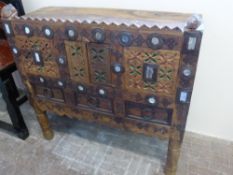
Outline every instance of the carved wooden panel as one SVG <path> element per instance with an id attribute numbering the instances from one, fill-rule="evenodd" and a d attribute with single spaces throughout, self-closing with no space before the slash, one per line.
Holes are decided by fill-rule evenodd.
<path id="1" fill-rule="evenodd" d="M 145 48 L 132 47 L 124 49 L 125 74 L 124 75 L 127 80 L 125 83 L 126 89 L 135 92 L 147 92 L 154 93 L 167 96 L 170 96 L 174 94 L 176 79 L 179 66 L 180 57 L 180 53 L 178 51 L 164 50 L 153 50 Z M 153 83 L 149 82 L 145 82 L 143 79 L 143 65 L 147 63 L 158 66 L 157 81 Z"/>
<path id="2" fill-rule="evenodd" d="M 88 62 L 87 58 L 86 47 L 85 42 L 77 42 L 65 41 L 66 54 L 67 56 L 69 68 L 70 76 L 71 80 L 82 83 L 89 83 L 89 75 Z"/>
<path id="3" fill-rule="evenodd" d="M 88 55 L 90 70 L 90 74 L 91 82 L 93 83 L 102 84 L 106 84 L 111 83 L 110 64 L 110 46 L 105 44 L 88 43 Z"/>
<path id="4" fill-rule="evenodd" d="M 54 48 L 53 43 L 52 41 L 44 38 L 38 37 L 30 37 L 30 38 L 23 36 L 16 36 L 15 39 L 15 45 L 19 50 L 20 48 L 21 54 L 19 59 L 23 68 L 22 68 L 27 74 L 38 75 L 52 77 L 57 79 L 60 75 L 54 52 L 55 52 Z M 41 64 L 36 64 L 34 58 L 34 52 L 36 52 L 40 53 L 40 58 L 43 63 Z"/>

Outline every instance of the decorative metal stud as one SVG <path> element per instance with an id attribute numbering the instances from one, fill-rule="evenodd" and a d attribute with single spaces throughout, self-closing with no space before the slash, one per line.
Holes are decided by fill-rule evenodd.
<path id="1" fill-rule="evenodd" d="M 52 38 L 53 36 L 53 32 L 51 28 L 46 26 L 46 27 L 43 28 L 43 32 L 46 38 Z"/>
<path id="2" fill-rule="evenodd" d="M 119 38 L 120 36 L 120 44 L 124 46 L 130 46 L 132 44 L 133 38 L 132 34 L 128 32 L 121 32 Z"/>
<path id="3" fill-rule="evenodd" d="M 101 89 L 98 90 L 99 95 L 104 96 L 106 96 L 106 90 L 105 90 L 101 88 Z"/>
<path id="4" fill-rule="evenodd" d="M 151 39 L 151 43 L 154 45 L 158 45 L 159 44 L 159 40 L 158 37 L 152 37 Z"/>
<path id="5" fill-rule="evenodd" d="M 59 57 L 58 59 L 58 63 L 62 65 L 66 64 L 65 63 L 65 59 L 63 57 Z"/>
<path id="6" fill-rule="evenodd" d="M 147 102 L 151 105 L 156 105 L 157 104 L 157 100 L 156 97 L 152 96 L 150 96 L 147 98 Z"/>
<path id="7" fill-rule="evenodd" d="M 78 85 L 78 90 L 82 92 L 84 91 L 84 87 L 82 85 Z"/>
<path id="8" fill-rule="evenodd" d="M 197 38 L 195 37 L 189 37 L 187 46 L 187 50 L 195 50 L 196 46 Z"/>
<path id="9" fill-rule="evenodd" d="M 162 47 L 163 43 L 163 41 L 161 37 L 157 34 L 152 34 L 150 35 L 149 35 L 147 39 L 147 43 L 148 47 L 152 48 L 153 49 L 160 49 Z"/>
<path id="10" fill-rule="evenodd" d="M 120 65 L 115 65 L 114 68 L 115 72 L 117 73 L 121 72 L 122 69 Z"/>
<path id="11" fill-rule="evenodd" d="M 181 70 L 181 74 L 182 78 L 189 79 L 193 76 L 193 69 L 191 65 L 184 65 Z"/>
<path id="12" fill-rule="evenodd" d="M 68 35 L 71 39 L 72 38 L 76 35 L 75 34 L 74 30 L 70 29 L 68 31 Z"/>
<path id="13" fill-rule="evenodd" d="M 36 51 L 33 53 L 34 61 L 36 64 L 40 64 L 41 65 L 42 64 L 42 60 L 41 55 L 39 52 Z"/>
<path id="14" fill-rule="evenodd" d="M 74 28 L 72 27 L 68 27 L 66 30 L 66 34 L 68 38 L 73 40 L 74 39 L 77 37 L 77 34 Z"/>
<path id="15" fill-rule="evenodd" d="M 79 84 L 77 87 L 78 92 L 83 93 L 87 92 L 86 91 L 86 87 L 83 85 Z"/>
<path id="16" fill-rule="evenodd" d="M 35 55 L 35 61 L 37 62 L 41 62 L 41 60 L 39 55 L 40 54 L 36 52 L 34 55 Z"/>
<path id="17" fill-rule="evenodd" d="M 64 85 L 64 83 L 60 80 L 57 82 L 58 86 L 63 87 Z"/>
<path id="18" fill-rule="evenodd" d="M 188 101 L 188 92 L 186 91 L 180 91 L 179 101 L 185 103 Z"/>
<path id="19" fill-rule="evenodd" d="M 28 36 L 31 36 L 32 34 L 31 28 L 29 26 L 25 25 L 23 31 L 24 29 L 24 34 Z"/>
<path id="20" fill-rule="evenodd" d="M 46 82 L 44 81 L 46 80 L 42 77 L 39 77 L 39 81 L 42 83 Z"/>
<path id="21" fill-rule="evenodd" d="M 50 36 L 51 34 L 51 33 L 50 29 L 46 28 L 44 31 L 44 32 L 46 36 Z"/>
<path id="22" fill-rule="evenodd" d="M 185 104 L 189 103 L 191 98 L 192 90 L 188 88 L 178 88 L 177 92 L 177 96 L 176 98 L 177 102 Z"/>
<path id="23" fill-rule="evenodd" d="M 12 51 L 14 55 L 18 55 L 19 52 L 17 48 L 15 46 L 14 48 L 13 46 Z"/>
<path id="24" fill-rule="evenodd" d="M 10 35 L 11 33 L 11 29 L 9 25 L 10 24 L 4 23 L 4 30 L 6 34 Z"/>
<path id="25" fill-rule="evenodd" d="M 103 42 L 105 39 L 105 32 L 101 29 L 94 29 L 92 33 L 93 39 L 97 42 Z"/>
<path id="26" fill-rule="evenodd" d="M 188 68 L 184 68 L 182 71 L 183 76 L 188 77 L 190 77 L 192 74 L 192 70 Z"/>
<path id="27" fill-rule="evenodd" d="M 119 63 L 116 63 L 112 65 L 112 69 L 114 73 L 122 73 L 124 70 L 123 66 Z"/>
<path id="28" fill-rule="evenodd" d="M 155 104 L 156 103 L 156 99 L 154 97 L 150 97 L 149 99 L 148 97 L 148 102 L 151 104 Z"/>

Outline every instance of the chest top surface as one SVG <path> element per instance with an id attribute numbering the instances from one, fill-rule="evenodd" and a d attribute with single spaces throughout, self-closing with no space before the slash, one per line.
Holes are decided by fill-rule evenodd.
<path id="1" fill-rule="evenodd" d="M 83 8 L 61 7 L 46 7 L 27 14 L 27 15 L 21 17 L 24 19 L 52 20 L 54 21 L 58 20 L 75 22 L 76 21 L 82 23 L 90 23 L 88 24 L 95 23 L 99 24 L 101 23 L 110 24 L 131 26 L 132 25 L 139 27 L 145 26 L 150 28 L 155 27 L 162 28 L 167 27 L 170 29 L 178 28 L 179 30 L 183 31 L 190 21 L 194 20 L 194 18 L 201 18 L 201 15 L 196 15 L 185 13 L 156 12 L 154 11 L 130 10 L 109 9 L 101 8 Z"/>

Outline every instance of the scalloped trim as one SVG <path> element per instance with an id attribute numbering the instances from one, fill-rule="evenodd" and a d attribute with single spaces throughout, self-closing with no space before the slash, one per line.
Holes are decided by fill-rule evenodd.
<path id="1" fill-rule="evenodd" d="M 149 21 L 146 25 L 145 23 L 143 24 L 134 20 L 129 20 L 125 19 L 119 20 L 119 18 L 116 18 L 118 22 L 111 22 L 115 20 L 113 19 L 109 20 L 101 19 L 102 20 L 95 19 L 85 20 L 87 19 L 82 18 L 74 20 L 66 19 L 48 18 L 35 17 L 25 16 L 20 17 L 16 16 L 13 18 L 17 19 L 21 19 L 27 21 L 29 20 L 34 21 L 39 21 L 44 22 L 42 21 L 49 22 L 60 22 L 64 23 L 68 22 L 70 23 L 89 24 L 93 24 L 110 26 L 115 25 L 113 26 L 122 27 L 140 28 L 157 29 L 169 31 L 171 30 L 174 31 L 183 32 L 185 29 L 186 25 L 185 21 L 184 23 L 180 23 L 180 25 L 177 25 L 177 23 L 172 23 L 168 25 L 165 25 L 161 23 L 155 24 L 149 24 Z"/>

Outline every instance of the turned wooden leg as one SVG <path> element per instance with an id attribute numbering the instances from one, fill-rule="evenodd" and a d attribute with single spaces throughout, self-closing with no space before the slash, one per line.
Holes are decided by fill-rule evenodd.
<path id="1" fill-rule="evenodd" d="M 41 109 L 36 109 L 36 111 L 37 117 L 43 133 L 44 138 L 48 140 L 51 140 L 52 139 L 54 135 L 52 129 L 50 127 L 48 118 L 45 111 L 39 110 Z"/>
<path id="2" fill-rule="evenodd" d="M 34 90 L 33 89 L 29 81 L 25 81 L 25 84 L 27 88 L 30 93 L 29 96 L 29 100 L 34 109 L 36 113 L 37 117 L 38 120 L 43 133 L 44 138 L 48 140 L 51 140 L 53 138 L 54 134 L 51 128 L 50 127 L 48 118 L 46 114 L 46 111 L 41 109 L 39 105 L 33 100 L 33 96 L 35 96 Z"/>
<path id="3" fill-rule="evenodd" d="M 172 131 L 170 136 L 168 150 L 167 156 L 167 160 L 165 170 L 165 175 L 176 175 L 176 173 L 178 162 L 179 157 L 180 153 L 181 144 L 180 139 L 180 131 L 176 130 L 174 131 Z"/>

